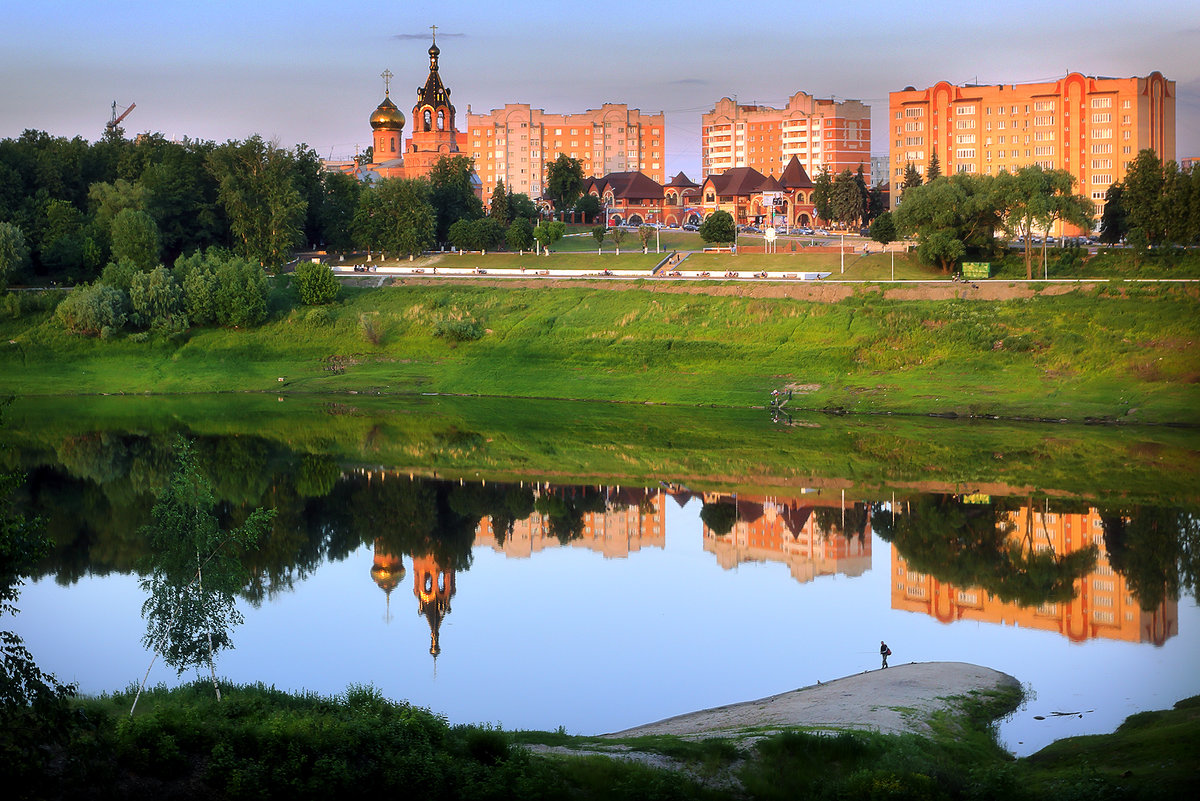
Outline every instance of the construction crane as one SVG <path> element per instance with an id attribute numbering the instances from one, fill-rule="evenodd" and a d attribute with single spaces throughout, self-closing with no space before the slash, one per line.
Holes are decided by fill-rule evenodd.
<path id="1" fill-rule="evenodd" d="M 136 103 L 131 103 L 118 117 L 117 110 L 117 104 L 115 100 L 112 104 L 112 112 L 110 120 L 105 127 L 109 130 L 115 129 L 136 106 Z"/>

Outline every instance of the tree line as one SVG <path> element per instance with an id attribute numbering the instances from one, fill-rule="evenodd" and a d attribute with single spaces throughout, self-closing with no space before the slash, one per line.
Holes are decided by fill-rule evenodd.
<path id="1" fill-rule="evenodd" d="M 462 155 L 441 160 L 426 179 L 385 179 L 367 185 L 345 174 L 324 172 L 315 150 L 302 144 L 288 150 L 257 136 L 221 144 L 197 140 L 169 141 L 160 134 L 144 134 L 131 141 L 117 127 L 95 143 L 28 130 L 15 139 L 0 140 L 0 288 L 10 283 L 75 285 L 98 279 L 109 265 L 135 261 L 146 272 L 184 256 L 217 248 L 274 273 L 282 268 L 298 249 L 368 249 L 406 255 L 449 242 L 449 230 L 456 221 L 484 219 L 483 207 L 472 186 L 472 161 Z M 507 230 L 513 221 L 536 217 L 536 207 L 526 194 L 512 194 L 499 185 L 493 195 L 491 218 Z M 518 235 L 516 241 L 531 247 L 532 239 Z"/>
<path id="2" fill-rule="evenodd" d="M 1075 178 L 1068 171 L 1032 165 L 993 176 L 964 173 L 942 176 L 935 156 L 924 181 L 911 163 L 908 167 L 896 212 L 881 215 L 872 226 L 872 237 L 885 242 L 898 237 L 916 237 L 918 257 L 947 271 L 966 258 L 985 260 L 1000 257 L 1014 239 L 1021 244 L 1027 278 L 1033 278 L 1033 240 L 1061 223 L 1088 234 L 1096 227 L 1095 206 L 1091 199 L 1075 192 Z M 1124 181 L 1109 186 L 1100 225 L 1099 241 L 1106 244 L 1128 243 L 1136 261 L 1159 249 L 1200 245 L 1200 170 L 1182 170 L 1174 161 L 1164 162 L 1150 149 L 1141 150 L 1130 166 Z"/>

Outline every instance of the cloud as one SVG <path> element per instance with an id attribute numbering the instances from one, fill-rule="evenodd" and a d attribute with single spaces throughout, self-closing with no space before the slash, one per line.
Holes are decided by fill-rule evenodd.
<path id="1" fill-rule="evenodd" d="M 424 41 L 430 39 L 430 33 L 402 33 L 393 35 L 391 38 L 397 40 L 419 40 Z M 446 38 L 465 38 L 467 34 L 461 33 L 439 33 L 436 35 Z"/>
<path id="2" fill-rule="evenodd" d="M 667 85 L 689 85 L 706 86 L 711 84 L 712 82 L 708 80 L 695 78 L 685 78 L 677 80 L 671 81 Z"/>

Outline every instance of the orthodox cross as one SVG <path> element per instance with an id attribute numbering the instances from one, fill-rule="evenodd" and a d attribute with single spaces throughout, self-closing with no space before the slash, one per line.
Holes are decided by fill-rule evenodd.
<path id="1" fill-rule="evenodd" d="M 393 76 L 389 69 L 385 69 L 385 70 L 381 75 L 385 82 L 385 96 L 389 95 L 390 80 Z"/>
<path id="2" fill-rule="evenodd" d="M 432 32 L 432 37 L 435 44 L 436 42 L 436 30 L 437 26 L 435 25 L 431 25 L 430 27 Z"/>

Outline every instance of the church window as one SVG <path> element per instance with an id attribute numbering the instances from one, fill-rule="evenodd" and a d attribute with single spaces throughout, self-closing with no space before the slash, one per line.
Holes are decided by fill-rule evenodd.
<path id="1" fill-rule="evenodd" d="M 431 113 L 429 109 L 425 109 L 423 115 L 424 127 L 424 131 L 430 131 L 432 126 L 432 122 Z"/>
<path id="2" fill-rule="evenodd" d="M 390 151 L 393 152 L 396 150 L 395 137 L 391 137 L 390 140 Z"/>
<path id="3" fill-rule="evenodd" d="M 445 120 L 445 113 L 443 110 L 439 110 L 437 116 L 437 128 L 439 131 L 444 130 Z"/>

